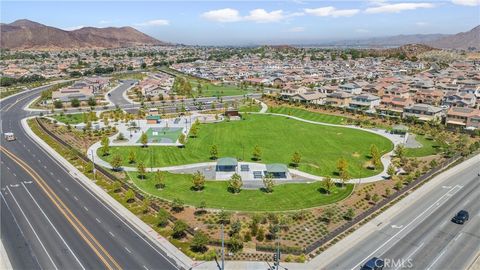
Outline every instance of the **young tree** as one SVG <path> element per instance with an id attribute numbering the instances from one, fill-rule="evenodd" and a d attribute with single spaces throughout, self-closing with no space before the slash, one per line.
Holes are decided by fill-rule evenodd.
<path id="1" fill-rule="evenodd" d="M 128 160 L 129 160 L 129 164 L 132 164 L 136 162 L 136 154 L 134 150 L 132 150 L 134 149 L 130 150 Z"/>
<path id="2" fill-rule="evenodd" d="M 348 169 L 348 161 L 346 159 L 342 158 L 337 161 L 337 169 L 340 176 L 343 173 L 341 172 L 346 172 Z"/>
<path id="3" fill-rule="evenodd" d="M 134 202 L 135 198 L 135 194 L 133 190 L 132 189 L 128 189 L 125 194 L 124 196 L 125 200 L 125 202 L 130 203 Z"/>
<path id="4" fill-rule="evenodd" d="M 161 227 L 166 227 L 164 226 L 168 225 L 169 217 L 170 215 L 165 209 L 161 208 L 158 212 L 155 218 L 156 220 L 156 224 Z"/>
<path id="5" fill-rule="evenodd" d="M 96 106 L 96 104 L 97 104 L 95 99 L 94 97 L 90 97 L 87 102 L 88 105 L 92 107 Z"/>
<path id="6" fill-rule="evenodd" d="M 198 136 L 198 128 L 196 124 L 193 124 L 191 127 L 189 132 L 190 136 L 190 137 L 195 138 Z"/>
<path id="7" fill-rule="evenodd" d="M 114 155 L 110 163 L 112 167 L 113 170 L 116 171 L 120 169 L 121 167 L 122 161 L 123 161 L 121 156 L 117 154 L 115 155 Z"/>
<path id="8" fill-rule="evenodd" d="M 110 147 L 110 143 L 109 139 L 106 135 L 102 137 L 101 142 L 101 146 L 100 150 L 102 154 L 102 156 L 105 156 L 109 154 Z"/>
<path id="9" fill-rule="evenodd" d="M 380 199 L 380 197 L 376 192 L 372 197 L 372 201 L 376 204 Z"/>
<path id="10" fill-rule="evenodd" d="M 330 223 L 331 220 L 335 214 L 335 209 L 331 207 L 326 207 L 328 208 L 325 208 L 322 215 L 322 219 L 328 223 Z"/>
<path id="11" fill-rule="evenodd" d="M 298 151 L 294 152 L 292 156 L 291 163 L 294 167 L 298 167 L 298 166 L 301 161 L 301 155 Z"/>
<path id="12" fill-rule="evenodd" d="M 212 160 L 216 160 L 218 157 L 218 149 L 216 145 L 212 145 L 210 149 L 210 157 Z"/>
<path id="13" fill-rule="evenodd" d="M 394 168 L 393 164 L 390 164 L 387 169 L 387 173 L 390 179 L 391 178 L 395 175 L 395 166 Z"/>
<path id="14" fill-rule="evenodd" d="M 405 157 L 405 147 L 401 144 L 397 145 L 397 146 L 394 151 L 396 157 L 400 158 L 401 159 Z"/>
<path id="15" fill-rule="evenodd" d="M 230 179 L 229 182 L 229 190 L 234 193 L 238 193 L 240 192 L 243 185 L 243 183 L 242 179 L 240 175 L 236 173 L 234 173 Z"/>
<path id="16" fill-rule="evenodd" d="M 400 180 L 396 182 L 394 187 L 396 190 L 400 190 L 403 186 L 402 180 L 401 182 Z"/>
<path id="17" fill-rule="evenodd" d="M 199 171 L 198 171 L 194 173 L 192 177 L 192 182 L 193 186 L 192 186 L 194 190 L 199 191 L 203 189 L 205 184 L 205 176 Z"/>
<path id="18" fill-rule="evenodd" d="M 334 183 L 331 177 L 327 176 L 323 178 L 322 183 L 324 188 L 328 195 L 329 194 L 331 193 L 331 190 L 334 185 Z"/>
<path id="19" fill-rule="evenodd" d="M 147 147 L 148 141 L 148 135 L 146 133 L 142 132 L 142 134 L 140 138 L 141 144 L 142 142 L 142 147 Z"/>
<path id="20" fill-rule="evenodd" d="M 344 218 L 347 220 L 352 220 L 355 216 L 355 212 L 353 208 L 348 208 L 344 215 Z"/>
<path id="21" fill-rule="evenodd" d="M 141 207 L 142 211 L 140 211 L 144 214 L 148 213 L 150 206 L 151 202 L 150 199 L 149 199 L 145 197 L 143 200 L 143 202 Z"/>
<path id="22" fill-rule="evenodd" d="M 256 145 L 253 150 L 252 157 L 253 155 L 253 160 L 257 161 L 261 160 L 261 150 L 259 146 L 257 145 Z"/>
<path id="23" fill-rule="evenodd" d="M 345 170 L 340 173 L 340 179 L 342 182 L 342 188 L 345 188 L 346 187 L 346 183 L 350 180 L 350 176 L 348 172 L 348 171 Z"/>
<path id="24" fill-rule="evenodd" d="M 177 198 L 175 198 L 172 202 L 172 209 L 173 211 L 178 213 L 179 212 L 183 211 L 184 207 L 184 204 L 182 200 Z"/>
<path id="25" fill-rule="evenodd" d="M 231 235 L 229 236 L 238 235 L 240 232 L 242 227 L 241 223 L 238 219 L 236 220 L 231 224 L 231 228 L 229 234 Z"/>
<path id="26" fill-rule="evenodd" d="M 159 189 L 163 189 L 165 186 L 165 174 L 161 171 L 157 169 L 157 170 L 154 175 L 154 182 L 155 188 Z"/>
<path id="27" fill-rule="evenodd" d="M 137 170 L 138 176 L 140 179 L 145 179 L 146 173 L 146 167 L 143 161 L 139 161 L 141 162 L 138 162 L 137 166 Z"/>
<path id="28" fill-rule="evenodd" d="M 370 150 L 370 154 L 372 162 L 372 164 L 376 169 L 381 163 L 380 157 L 381 159 L 380 153 L 377 147 L 377 146 L 372 144 Z"/>
<path id="29" fill-rule="evenodd" d="M 71 100 L 71 106 L 74 107 L 79 107 L 80 105 L 80 101 L 76 98 L 75 98 Z"/>
<path id="30" fill-rule="evenodd" d="M 209 242 L 209 237 L 204 233 L 200 231 L 198 231 L 195 233 L 190 246 L 191 250 L 195 252 L 199 252 L 203 253 L 208 249 L 207 246 Z"/>
<path id="31" fill-rule="evenodd" d="M 186 236 L 185 232 L 188 228 L 188 226 L 185 222 L 181 220 L 177 220 L 174 224 L 172 230 L 172 236 L 176 239 L 180 239 Z"/>
<path id="32" fill-rule="evenodd" d="M 185 134 L 181 133 L 178 140 L 181 145 L 182 143 L 183 147 L 185 147 L 186 142 L 186 138 Z"/>
<path id="33" fill-rule="evenodd" d="M 273 178 L 271 174 L 268 174 L 264 176 L 262 180 L 263 180 L 264 187 L 264 191 L 268 193 L 274 192 L 273 191 L 274 183 Z"/>

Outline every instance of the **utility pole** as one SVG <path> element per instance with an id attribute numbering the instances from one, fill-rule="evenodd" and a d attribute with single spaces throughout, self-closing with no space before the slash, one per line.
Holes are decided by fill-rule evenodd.
<path id="1" fill-rule="evenodd" d="M 224 225 L 222 221 L 221 228 L 221 242 L 222 240 L 221 249 L 221 270 L 224 270 Z"/>

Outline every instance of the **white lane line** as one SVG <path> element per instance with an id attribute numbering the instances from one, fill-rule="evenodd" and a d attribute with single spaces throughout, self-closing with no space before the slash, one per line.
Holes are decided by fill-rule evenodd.
<path id="1" fill-rule="evenodd" d="M 83 208 L 87 211 L 88 211 L 88 208 L 84 206 Z"/>
<path id="2" fill-rule="evenodd" d="M 407 261 L 421 248 L 424 244 L 424 242 L 423 242 L 409 254 L 405 260 L 406 261 Z M 400 268 L 404 266 L 401 264 L 394 269 L 396 270 Z"/>
<path id="3" fill-rule="evenodd" d="M 116 237 L 115 236 L 110 230 L 109 233 L 112 237 Z"/>
<path id="4" fill-rule="evenodd" d="M 128 253 L 133 253 L 126 247 L 124 247 L 125 249 Z"/>
<path id="5" fill-rule="evenodd" d="M 78 200 L 78 199 L 75 195 L 74 198 L 77 202 Z"/>
<path id="6" fill-rule="evenodd" d="M 148 268 L 144 265 L 141 266 L 146 270 L 149 270 L 149 268 Z"/>
<path id="7" fill-rule="evenodd" d="M 457 185 L 448 191 L 426 209 L 418 215 L 410 222 L 401 229 L 395 234 L 387 240 L 375 250 L 353 267 L 352 270 L 354 270 L 358 268 L 363 262 L 370 258 L 377 252 L 394 239 L 418 219 L 421 218 L 426 219 L 427 216 L 423 215 L 427 212 L 434 207 L 438 205 L 440 201 L 441 201 L 445 198 L 447 198 L 447 200 L 461 188 Z M 450 192 L 452 191 L 455 190 L 455 193 L 451 194 Z M 402 239 L 400 237 L 397 241 L 397 242 Z M 444 200 L 443 203 L 445 202 Z"/>
<path id="8" fill-rule="evenodd" d="M 58 268 L 55 264 L 52 258 L 45 247 L 43 243 L 40 239 L 37 233 L 33 227 L 30 221 L 27 217 L 23 210 L 20 206 L 18 202 L 15 197 L 7 185 L 7 189 L 12 197 L 14 201 L 17 206 L 33 232 L 35 236 L 39 242 L 44 251 L 51 262 L 54 268 L 58 270 Z"/>
<path id="9" fill-rule="evenodd" d="M 65 188 L 65 189 L 68 193 L 69 189 L 66 187 Z"/>
<path id="10" fill-rule="evenodd" d="M 449 246 L 447 246 L 449 245 L 445 246 L 441 252 L 430 265 L 427 269 L 426 267 L 426 270 L 430 270 L 433 266 L 445 253 L 448 249 Z"/>
<path id="11" fill-rule="evenodd" d="M 101 223 L 101 221 L 97 218 L 95 218 L 98 223 Z"/>
<path id="12" fill-rule="evenodd" d="M 56 227 L 53 224 L 44 211 L 39 205 L 35 198 L 32 195 L 25 185 L 22 183 L 23 186 L 25 190 L 26 190 L 28 194 L 40 210 L 43 215 L 47 220 L 49 223 L 53 228 L 56 233 L 68 249 L 69 251 L 81 267 L 81 268 L 85 270 L 85 268 L 80 261 L 73 251 L 58 231 Z"/>

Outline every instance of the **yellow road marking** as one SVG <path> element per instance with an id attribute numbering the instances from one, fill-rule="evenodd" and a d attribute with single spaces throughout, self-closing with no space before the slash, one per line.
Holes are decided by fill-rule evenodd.
<path id="1" fill-rule="evenodd" d="M 78 219 L 71 211 L 38 174 L 29 166 L 22 160 L 9 151 L 2 146 L 0 146 L 0 150 L 8 156 L 16 163 L 26 171 L 37 183 L 53 203 L 65 217 L 74 228 L 84 240 L 92 249 L 97 255 L 107 268 L 112 270 L 115 269 L 121 269 L 120 265 L 114 260 L 111 256 L 97 240 L 84 226 Z M 91 238 L 91 240 L 87 238 L 87 236 Z M 110 263 L 113 264 L 113 268 L 110 264 Z M 110 262 L 108 262 L 107 257 Z"/>

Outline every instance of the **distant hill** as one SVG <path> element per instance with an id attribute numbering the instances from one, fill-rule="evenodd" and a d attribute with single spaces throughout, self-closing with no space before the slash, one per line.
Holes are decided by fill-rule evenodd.
<path id="1" fill-rule="evenodd" d="M 429 45 L 438 48 L 444 48 L 463 49 L 476 48 L 478 51 L 480 48 L 480 25 L 467 32 L 462 32 L 457 34 L 444 37 L 427 43 Z"/>
<path id="2" fill-rule="evenodd" d="M 114 27 L 101 28 L 87 27 L 72 31 L 68 31 L 48 26 L 28 20 L 22 19 L 9 24 L 0 24 L 0 47 L 11 49 L 70 49 L 93 48 L 110 48 L 125 47 L 139 45 L 165 45 L 165 43 L 149 36 L 131 27 L 122 27 L 118 28 Z"/>

